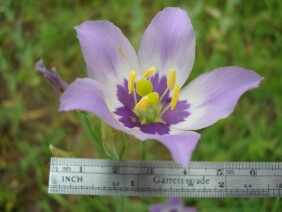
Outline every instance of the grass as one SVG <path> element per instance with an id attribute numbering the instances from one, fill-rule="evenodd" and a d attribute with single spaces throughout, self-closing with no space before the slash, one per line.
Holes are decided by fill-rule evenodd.
<path id="1" fill-rule="evenodd" d="M 73 153 L 79 157 L 92 157 L 97 154 L 98 147 L 94 146 L 76 117 L 66 113 L 58 113 L 58 99 L 51 90 L 47 82 L 38 75 L 34 64 L 42 57 L 48 67 L 55 66 L 64 79 L 70 83 L 77 77 L 86 77 L 85 65 L 73 27 L 87 20 L 107 19 L 118 25 L 136 48 L 146 27 L 155 14 L 166 6 L 178 6 L 188 10 L 197 38 L 196 60 L 189 82 L 200 74 L 218 67 L 236 65 L 254 70 L 266 78 L 259 88 L 248 93 L 241 98 L 237 107 L 231 116 L 206 129 L 201 130 L 202 138 L 193 156 L 193 161 L 281 161 L 282 149 L 281 119 L 282 63 L 282 40 L 281 35 L 282 5 L 281 1 L 246 1 L 240 0 L 218 1 L 171 1 L 111 0 L 107 1 L 67 0 L 54 1 L 10 0 L 0 0 L 0 105 L 0 211 L 111 211 L 113 205 L 110 197 L 90 197 L 51 195 L 47 193 L 50 152 L 48 148 L 50 144 Z M 281 211 L 282 203 L 279 198 L 254 198 L 235 199 L 225 198 L 217 199 L 185 198 L 186 204 L 195 206 L 201 211 L 273 211 Z M 128 198 L 125 203 L 127 211 L 147 211 L 150 204 L 165 201 L 164 198 L 136 198 Z M 169 153 L 156 142 L 149 142 L 147 156 L 150 159 L 170 159 Z M 139 159 L 139 145 L 130 141 L 126 159 Z M 154 154 L 156 148 L 160 149 L 158 154 Z M 102 159 L 106 155 L 99 155 Z"/>

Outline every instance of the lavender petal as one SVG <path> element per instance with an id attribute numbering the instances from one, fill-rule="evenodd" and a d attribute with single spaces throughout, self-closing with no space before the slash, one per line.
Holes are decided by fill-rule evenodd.
<path id="1" fill-rule="evenodd" d="M 129 129 L 124 127 L 117 119 L 115 119 L 112 113 L 107 106 L 105 102 L 104 96 L 102 90 L 102 85 L 98 82 L 94 80 L 86 78 L 82 79 L 77 78 L 60 97 L 60 106 L 59 111 L 81 110 L 90 112 L 94 114 L 100 118 L 105 122 L 115 128 L 130 134 Z"/>
<path id="2" fill-rule="evenodd" d="M 253 71 L 233 66 L 235 67 L 227 67 L 219 68 L 211 72 L 205 73 L 201 75 L 181 90 L 180 96 L 182 99 L 187 98 L 190 104 L 189 112 L 191 113 L 185 121 L 173 126 L 177 129 L 188 130 L 197 130 L 208 126 L 223 118 L 227 117 L 231 113 L 232 113 L 238 101 L 242 94 L 251 89 L 258 87 L 263 78 Z"/>
<path id="3" fill-rule="evenodd" d="M 164 211 L 171 212 L 197 212 L 197 210 L 195 208 L 191 207 L 185 207 L 185 206 L 182 201 L 181 198 L 174 197 L 170 197 L 172 198 L 169 198 L 168 202 L 164 203 L 151 205 L 149 209 L 150 212 L 166 212 Z"/>
<path id="4" fill-rule="evenodd" d="M 116 26 L 110 22 L 106 21 L 85 21 L 85 22 L 75 27 L 77 32 L 77 36 L 80 42 L 84 58 L 87 65 L 88 74 L 89 78 L 97 80 L 105 84 L 109 83 L 109 84 L 113 85 L 113 80 L 116 81 L 127 78 L 132 70 L 139 71 L 139 65 L 137 57 L 135 52 L 133 48 L 128 40 Z"/>
<path id="5" fill-rule="evenodd" d="M 174 68 L 177 72 L 177 83 L 181 86 L 186 82 L 194 63 L 195 53 L 195 36 L 192 25 L 186 11 L 179 8 L 175 8 L 169 7 L 158 13 L 154 18 L 146 30 L 142 38 L 138 53 L 142 71 L 146 71 L 149 67 L 154 65 L 163 75 L 168 76 L 170 69 Z"/>
<path id="6" fill-rule="evenodd" d="M 189 104 L 184 100 L 179 100 L 177 103 L 176 108 L 175 106 L 174 110 L 169 109 L 163 114 L 162 119 L 165 123 L 171 124 L 175 124 L 183 122 L 184 120 L 188 118 L 190 114 L 189 111 Z"/>
<path id="7" fill-rule="evenodd" d="M 160 142 L 165 145 L 170 152 L 175 162 L 179 164 L 184 168 L 187 168 L 189 165 L 189 163 L 192 153 L 196 146 L 198 141 L 200 138 L 200 134 L 197 133 L 192 131 L 177 131 L 171 128 L 170 129 L 170 134 L 160 135 L 149 134 L 141 133 L 135 133 L 135 137 L 136 137 L 141 140 L 152 139 L 154 139 Z"/>
<path id="8" fill-rule="evenodd" d="M 153 123 L 148 123 L 140 126 L 140 130 L 145 133 L 154 134 L 162 135 L 169 134 L 170 130 L 170 126 L 169 124 L 165 124 L 157 122 Z"/>

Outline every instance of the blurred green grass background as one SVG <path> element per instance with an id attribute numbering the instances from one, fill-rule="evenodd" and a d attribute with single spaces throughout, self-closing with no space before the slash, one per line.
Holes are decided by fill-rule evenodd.
<path id="1" fill-rule="evenodd" d="M 193 161 L 281 161 L 282 153 L 282 112 L 281 108 L 282 102 L 281 94 L 282 90 L 282 22 L 282 1 L 231 0 L 227 1 L 205 0 L 183 1 L 113 0 L 103 1 L 77 0 L 40 0 L 0 0 L 0 147 L 0 211 L 111 211 L 113 207 L 110 197 L 48 195 L 47 190 L 50 154 L 49 144 L 73 152 L 79 157 L 96 157 L 95 148 L 79 122 L 67 113 L 58 113 L 58 100 L 46 80 L 39 76 L 34 64 L 42 57 L 48 67 L 55 66 L 64 79 L 69 83 L 77 77 L 86 77 L 85 65 L 73 27 L 87 20 L 108 19 L 119 27 L 137 49 L 141 37 L 146 27 L 157 12 L 168 6 L 178 6 L 188 11 L 197 37 L 196 58 L 190 81 L 201 73 L 223 66 L 235 65 L 254 70 L 266 78 L 260 87 L 245 94 L 231 116 L 202 131 L 202 138 L 193 156 Z M 282 201 L 278 198 L 253 198 L 235 199 L 225 198 L 217 199 L 185 198 L 186 205 L 191 205 L 203 211 L 282 211 Z M 167 201 L 165 198 L 135 198 L 126 199 L 125 211 L 147 211 L 150 204 Z M 169 153 L 157 142 L 149 142 L 148 147 L 148 158 L 156 160 L 171 159 Z M 129 144 L 129 149 L 126 159 L 138 159 L 139 143 L 133 142 Z M 154 154 L 158 148 L 160 154 Z"/>

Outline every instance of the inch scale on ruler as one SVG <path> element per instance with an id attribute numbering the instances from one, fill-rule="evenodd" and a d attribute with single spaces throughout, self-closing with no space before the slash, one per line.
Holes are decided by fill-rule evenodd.
<path id="1" fill-rule="evenodd" d="M 102 195 L 139 196 L 154 196 L 197 197 L 269 197 L 282 196 L 282 162 L 191 162 L 188 170 L 184 169 L 178 165 L 171 161 L 118 161 L 99 159 L 56 158 L 51 158 L 49 182 L 49 193 L 64 194 L 87 195 Z"/>

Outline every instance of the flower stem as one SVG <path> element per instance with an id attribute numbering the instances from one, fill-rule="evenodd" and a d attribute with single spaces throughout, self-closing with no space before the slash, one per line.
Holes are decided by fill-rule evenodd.
<path id="1" fill-rule="evenodd" d="M 101 137 L 103 148 L 104 151 L 109 155 L 111 159 L 118 160 L 122 160 L 122 158 L 127 150 L 128 144 L 128 140 L 127 135 L 113 128 L 107 124 L 103 122 L 101 122 L 101 132 L 102 136 Z"/>
<path id="2" fill-rule="evenodd" d="M 114 142 L 111 138 L 111 143 L 112 155 L 112 159 L 116 160 L 120 160 L 121 158 L 116 146 L 115 141 Z"/>
<path id="3" fill-rule="evenodd" d="M 87 112 L 82 111 L 78 111 L 79 115 L 80 115 L 80 119 L 89 136 L 93 142 L 98 144 L 100 148 L 104 150 L 105 154 L 109 157 L 111 157 L 111 156 L 106 150 L 104 147 L 103 143 L 99 137 L 98 134 L 99 131 L 98 130 L 94 131 L 93 127 L 89 118 L 89 114 L 88 116 Z"/>
<path id="4" fill-rule="evenodd" d="M 113 155 L 108 151 L 103 139 L 102 140 L 102 148 L 105 153 L 109 158 L 113 159 Z"/>
<path id="5" fill-rule="evenodd" d="M 147 143 L 148 142 L 144 141 L 142 142 L 141 143 L 141 160 L 146 160 L 147 154 Z"/>
<path id="6" fill-rule="evenodd" d="M 120 159 L 121 161 L 123 157 L 127 150 L 128 146 L 128 138 L 126 134 L 124 133 L 122 133 L 122 135 L 123 139 L 122 139 L 124 143 L 124 145 L 122 151 L 120 153 Z"/>
<path id="7" fill-rule="evenodd" d="M 78 112 L 80 116 L 80 118 L 83 123 L 82 123 L 84 127 L 87 131 L 88 135 L 89 134 L 93 141 L 95 141 L 102 149 L 102 146 L 99 138 L 98 137 L 98 136 L 94 130 L 93 129 L 91 124 L 87 113 L 82 111 L 78 111 Z"/>

